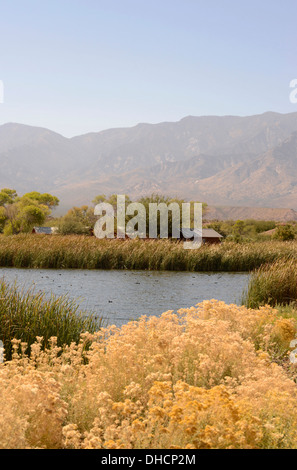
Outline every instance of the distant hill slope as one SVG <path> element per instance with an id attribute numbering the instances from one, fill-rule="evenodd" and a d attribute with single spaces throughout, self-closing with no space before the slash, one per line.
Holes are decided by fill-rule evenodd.
<path id="1" fill-rule="evenodd" d="M 21 193 L 31 190 L 50 191 L 60 197 L 62 208 L 91 202 L 95 195 L 102 193 L 126 193 L 134 197 L 157 192 L 185 198 L 205 201 L 211 205 L 291 208 L 297 210 L 297 113 L 283 114 L 269 112 L 261 115 L 244 117 L 228 116 L 187 117 L 176 123 L 140 124 L 131 128 L 114 129 L 83 135 L 68 139 L 50 130 L 11 123 L 0 126 L 0 187 L 13 187 Z"/>
<path id="2" fill-rule="evenodd" d="M 281 222 L 288 222 L 297 221 L 297 211 L 290 209 L 278 209 L 272 208 L 252 207 L 248 207 L 216 206 L 208 206 L 208 209 L 205 215 L 205 220 L 211 221 L 216 220 L 222 221 L 227 220 L 243 220 L 247 219 L 262 220 L 271 220 Z"/>

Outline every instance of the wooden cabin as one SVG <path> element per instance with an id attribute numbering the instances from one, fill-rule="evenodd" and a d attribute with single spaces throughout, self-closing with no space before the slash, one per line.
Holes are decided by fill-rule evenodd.
<path id="1" fill-rule="evenodd" d="M 217 244 L 221 243 L 223 236 L 214 230 L 213 229 L 209 229 L 203 228 L 202 231 L 202 244 Z M 180 232 L 180 239 L 184 241 L 189 239 L 189 241 L 193 240 L 193 230 L 186 228 L 182 228 Z M 201 232 L 199 232 L 196 228 L 195 230 L 195 234 L 196 232 L 197 236 L 201 236 Z"/>
<path id="2" fill-rule="evenodd" d="M 44 234 L 51 235 L 56 233 L 57 231 L 57 227 L 34 227 L 32 230 L 32 234 Z"/>

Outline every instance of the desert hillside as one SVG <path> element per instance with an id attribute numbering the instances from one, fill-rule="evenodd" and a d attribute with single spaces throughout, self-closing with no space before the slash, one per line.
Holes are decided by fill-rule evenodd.
<path id="1" fill-rule="evenodd" d="M 132 128 L 112 129 L 70 138 L 66 138 L 50 130 L 11 123 L 0 126 L 0 187 L 13 187 L 20 193 L 32 190 L 52 192 L 60 198 L 62 208 L 88 203 L 99 193 L 126 193 L 133 197 L 159 192 L 189 199 L 202 200 L 213 206 L 260 207 L 297 209 L 297 113 L 283 114 L 269 112 L 265 114 L 245 117 L 225 116 L 187 117 L 178 122 L 166 122 L 158 124 L 140 124 Z"/>

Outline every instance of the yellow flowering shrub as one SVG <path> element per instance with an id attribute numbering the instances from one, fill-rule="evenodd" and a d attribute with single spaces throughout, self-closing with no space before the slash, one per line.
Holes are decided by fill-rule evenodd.
<path id="1" fill-rule="evenodd" d="M 147 449 L 172 448 L 204 449 L 211 448 L 297 448 L 297 415 L 295 409 L 297 394 L 296 384 L 290 377 L 288 355 L 290 341 L 297 335 L 294 319 L 282 318 L 277 311 L 267 306 L 253 310 L 212 300 L 191 308 L 165 312 L 159 317 L 142 317 L 119 328 L 111 326 L 94 334 L 84 333 L 79 343 L 59 348 L 55 337 L 47 349 L 42 350 L 42 338 L 37 338 L 29 357 L 25 354 L 26 346 L 15 340 L 13 359 L 0 365 L 0 396 L 2 407 L 0 418 L 0 448 L 47 448 L 116 449 L 143 448 Z"/>

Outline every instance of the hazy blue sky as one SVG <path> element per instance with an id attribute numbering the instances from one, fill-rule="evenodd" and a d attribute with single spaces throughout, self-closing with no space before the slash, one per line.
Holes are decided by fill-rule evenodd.
<path id="1" fill-rule="evenodd" d="M 47 127 L 68 136 L 114 127 L 129 126 L 142 122 L 176 121 L 188 115 L 247 115 L 261 113 L 270 110 L 284 113 L 297 111 L 297 104 L 289 103 L 290 81 L 297 77 L 297 45 L 296 0 L 49 0 L 0 0 L 0 78 L 4 83 L 4 103 L 0 105 L 0 123 L 16 122 Z"/>

